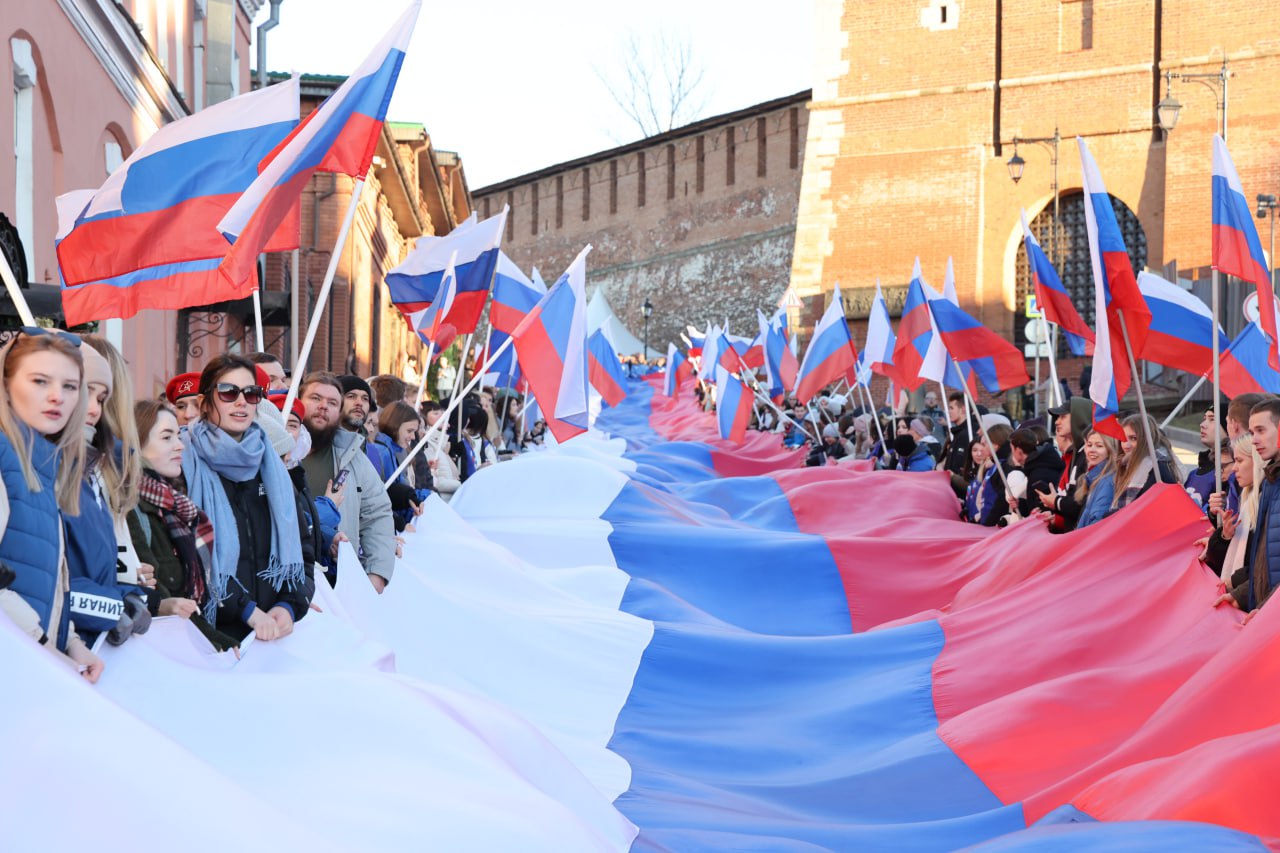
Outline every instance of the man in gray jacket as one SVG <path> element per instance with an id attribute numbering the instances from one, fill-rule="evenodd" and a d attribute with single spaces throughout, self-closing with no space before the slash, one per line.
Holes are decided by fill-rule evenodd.
<path id="1" fill-rule="evenodd" d="M 353 544 L 374 588 L 381 593 L 392 577 L 396 555 L 396 540 L 391 504 L 382 481 L 366 456 L 361 435 L 339 429 L 343 395 L 342 387 L 334 375 L 326 372 L 315 372 L 306 376 L 301 386 L 299 397 L 305 408 L 305 425 L 312 437 L 312 451 L 302 462 L 309 490 L 316 496 L 330 495 L 341 511 L 339 530 Z M 339 490 L 331 488 L 341 471 L 349 472 Z"/>

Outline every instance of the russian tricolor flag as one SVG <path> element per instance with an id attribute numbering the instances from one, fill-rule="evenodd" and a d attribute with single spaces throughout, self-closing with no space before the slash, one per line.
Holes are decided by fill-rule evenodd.
<path id="1" fill-rule="evenodd" d="M 1249 322 L 1220 356 L 1220 384 L 1222 393 L 1233 398 L 1241 394 L 1250 393 L 1280 394 L 1280 373 L 1270 366 L 1268 359 L 1269 344 L 1265 334 L 1255 322 Z"/>
<path id="2" fill-rule="evenodd" d="M 919 258 L 915 262 L 902 315 L 899 322 L 893 360 L 897 374 L 897 384 L 913 391 L 926 381 L 922 373 L 933 337 L 927 295 L 925 291 Z"/>
<path id="3" fill-rule="evenodd" d="M 1280 355 L 1277 351 L 1277 319 L 1271 276 L 1252 217 L 1252 209 L 1245 197 L 1239 177 L 1222 137 L 1215 133 L 1213 145 L 1212 212 L 1213 266 L 1222 273 L 1235 276 L 1254 283 L 1257 290 L 1260 326 L 1270 340 L 1268 360 L 1273 368 L 1280 370 Z"/>
<path id="4" fill-rule="evenodd" d="M 548 291 L 539 278 L 536 282 L 527 275 L 499 249 L 495 270 L 492 289 L 493 297 L 489 311 L 489 322 L 495 331 L 510 334 Z"/>
<path id="5" fill-rule="evenodd" d="M 409 41 L 420 9 L 421 0 L 414 1 L 359 67 L 278 147 L 275 156 L 218 223 L 218 230 L 234 244 L 219 267 L 220 274 L 234 287 L 255 279 L 257 256 L 265 250 L 271 235 L 297 205 L 302 192 L 315 171 L 336 172 L 362 179 L 368 172 Z"/>
<path id="6" fill-rule="evenodd" d="M 1151 324 L 1140 358 L 1197 375 L 1202 375 L 1211 371 L 1213 362 L 1213 320 L 1211 310 L 1200 299 L 1177 285 L 1149 272 L 1141 272 L 1136 279 L 1151 313 Z M 1219 327 L 1220 353 L 1225 346 L 1224 333 Z"/>
<path id="7" fill-rule="evenodd" d="M 586 246 L 542 299 L 512 332 L 522 370 L 545 415 L 548 427 L 559 442 L 565 442 L 588 429 L 588 397 L 587 388 L 585 260 L 592 247 Z"/>
<path id="8" fill-rule="evenodd" d="M 1123 441 L 1124 435 L 1115 416 L 1120 407 L 1120 402 L 1132 383 L 1121 319 L 1123 314 L 1133 354 L 1142 353 L 1152 316 L 1138 288 L 1127 250 L 1117 223 L 1111 201 L 1097 167 L 1083 139 L 1077 137 L 1081 157 L 1086 219 L 1095 288 L 1096 341 L 1089 398 L 1095 403 L 1094 422 L 1101 431 Z"/>
<path id="9" fill-rule="evenodd" d="M 706 334 L 700 331 L 691 325 L 687 325 L 687 336 L 689 349 L 688 354 L 690 358 L 697 358 L 701 356 L 705 342 Z M 710 330 L 710 326 L 708 326 L 708 331 Z"/>
<path id="10" fill-rule="evenodd" d="M 722 365 L 717 364 L 715 368 L 717 392 L 717 406 L 716 417 L 720 437 L 738 444 L 743 442 L 752 411 L 753 395 L 741 381 L 732 375 Z"/>
<path id="11" fill-rule="evenodd" d="M 1037 241 L 1028 224 L 1025 209 L 1020 216 L 1024 232 L 1024 245 L 1032 278 L 1037 302 L 1047 322 L 1056 324 L 1064 333 L 1070 353 L 1077 357 L 1087 355 L 1088 344 L 1095 342 L 1094 334 L 1077 311 L 1056 270 Z"/>
<path id="12" fill-rule="evenodd" d="M 675 397 L 678 391 L 680 382 L 692 375 L 692 365 L 686 357 L 674 345 L 669 343 L 664 376 L 664 393 L 669 397 Z"/>
<path id="13" fill-rule="evenodd" d="M 257 288 L 256 277 L 229 284 L 216 271 L 229 250 L 217 223 L 258 177 L 260 165 L 299 123 L 299 81 L 295 75 L 288 81 L 225 101 L 162 127 L 144 143 L 95 191 L 78 191 L 59 197 L 59 241 L 57 247 L 65 318 L 71 325 L 109 318 L 129 318 L 144 309 L 172 309 L 242 298 Z M 298 212 L 294 207 L 269 237 L 263 251 L 284 251 L 299 247 Z"/>
<path id="14" fill-rule="evenodd" d="M 821 389 L 845 376 L 856 363 L 857 354 L 845 315 L 843 302 L 838 283 L 833 290 L 831 302 L 816 327 L 798 374 L 795 392 L 800 404 L 807 404 Z"/>
<path id="15" fill-rule="evenodd" d="M 448 259 L 456 255 L 457 293 L 448 321 L 462 334 L 474 333 L 496 274 L 508 209 L 504 206 L 500 213 L 483 221 L 464 223 L 443 237 L 422 237 L 403 261 L 388 273 L 385 278 L 392 301 L 406 316 L 420 310 L 434 302 Z"/>
<path id="16" fill-rule="evenodd" d="M 946 349 L 953 358 L 964 363 L 991 394 L 1023 385 L 1031 381 L 1025 368 L 1025 357 L 1015 346 L 983 325 L 958 306 L 946 299 L 940 298 L 929 302 L 929 308 L 936 323 L 936 327 Z"/>
<path id="17" fill-rule="evenodd" d="M 601 396 L 605 403 L 612 407 L 618 405 L 626 396 L 624 372 L 612 344 L 601 327 L 589 336 L 587 350 L 589 382 Z"/>
<path id="18" fill-rule="evenodd" d="M 447 325 L 446 320 L 454 303 L 457 291 L 457 279 L 454 263 L 455 258 L 451 256 L 445 268 L 437 299 L 427 307 L 411 315 L 410 320 L 412 326 L 425 343 L 440 343 L 441 333 Z M 451 330 L 456 336 L 456 329 Z"/>
<path id="19" fill-rule="evenodd" d="M 930 315 L 931 337 L 920 372 L 921 378 L 934 381 L 944 386 L 955 388 L 967 385 L 976 398 L 977 390 L 972 370 L 961 360 L 961 367 L 957 370 L 956 361 L 951 358 L 937 326 L 936 319 L 931 311 Z M 952 259 L 948 257 L 945 273 L 943 294 L 940 295 L 919 276 L 919 282 L 929 304 L 942 300 L 958 307 L 959 303 L 954 278 Z"/>
<path id="20" fill-rule="evenodd" d="M 700 380 L 714 382 L 714 367 L 719 361 L 722 354 L 720 350 L 723 338 L 719 328 L 713 324 L 708 326 L 700 351 L 700 360 L 698 374 Z"/>
<path id="21" fill-rule="evenodd" d="M 864 349 L 864 361 L 871 371 L 886 377 L 895 384 L 902 385 L 898 369 L 894 362 L 894 355 L 896 340 L 885 301 L 883 297 L 880 283 L 877 278 L 875 296 L 869 313 L 867 333 Z"/>

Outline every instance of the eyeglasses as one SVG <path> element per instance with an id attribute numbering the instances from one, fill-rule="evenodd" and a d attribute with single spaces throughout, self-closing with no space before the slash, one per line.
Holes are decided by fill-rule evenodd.
<path id="1" fill-rule="evenodd" d="M 69 332 L 57 329 L 48 329 L 37 326 L 22 326 L 19 331 L 20 334 L 32 337 L 47 335 L 53 335 L 78 348 L 82 345 L 82 340 L 80 336 Z"/>
<path id="2" fill-rule="evenodd" d="M 234 403 L 242 394 L 246 403 L 250 405 L 257 405 L 263 399 L 264 393 L 263 389 L 257 385 L 249 385 L 242 388 L 231 383 L 217 383 L 214 390 L 219 400 L 225 403 Z"/>

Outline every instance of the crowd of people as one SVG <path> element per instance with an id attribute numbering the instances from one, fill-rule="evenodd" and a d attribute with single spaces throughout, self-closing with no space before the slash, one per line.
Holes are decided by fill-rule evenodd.
<path id="1" fill-rule="evenodd" d="M 1206 515 L 1213 533 L 1200 542 L 1203 561 L 1220 579 L 1220 595 L 1213 603 L 1255 613 L 1280 583 L 1280 453 L 1277 449 L 1280 420 L 1280 397 L 1248 393 L 1220 404 L 1226 428 L 1219 427 L 1212 405 L 1205 408 L 1199 427 L 1200 450 L 1195 468 L 1184 471 L 1164 430 L 1150 417 L 1124 412 L 1117 418 L 1123 441 L 1094 426 L 1092 402 L 1077 395 L 1041 416 L 1014 423 L 1005 413 L 970 408 L 962 391 L 949 394 L 943 412 L 937 392 L 926 392 L 918 411 L 908 412 L 908 397 L 896 411 L 870 412 L 857 404 L 857 397 L 830 389 L 805 406 L 790 398 L 779 407 L 757 404 L 753 419 L 754 428 L 779 433 L 785 446 L 807 449 L 806 465 L 822 465 L 840 459 L 869 460 L 876 469 L 947 472 L 963 521 L 996 527 L 1035 520 L 1057 534 L 1087 527 L 1125 508 L 1158 483 L 1179 484 Z"/>
<path id="2" fill-rule="evenodd" d="M 287 636 L 312 607 L 318 571 L 336 584 L 339 547 L 349 542 L 366 577 L 379 593 L 392 581 L 403 541 L 431 492 L 446 500 L 475 472 L 541 444 L 545 422 L 526 424 L 519 397 L 499 400 L 490 387 L 459 400 L 447 424 L 442 424 L 455 384 L 439 384 L 445 399 L 417 401 L 418 388 L 391 374 L 371 377 L 315 372 L 302 376 L 296 398 L 286 409 L 289 379 L 278 357 L 267 353 L 217 355 L 198 372 L 175 376 L 158 399 L 135 399 L 124 358 L 106 338 L 26 326 L 0 349 L 0 610 L 24 631 L 93 683 L 104 670 L 98 643 L 123 644 L 161 615 L 185 618 L 219 651 L 237 650 L 247 637 L 268 641 Z"/>
<path id="3" fill-rule="evenodd" d="M 91 682 L 103 672 L 97 643 L 121 644 L 146 631 L 156 615 L 186 618 L 218 651 L 237 650 L 250 635 L 264 642 L 287 636 L 311 608 L 319 571 L 336 584 L 340 548 L 348 542 L 369 582 L 380 593 L 392 582 L 404 539 L 432 492 L 447 501 L 476 472 L 541 445 L 547 427 L 541 419 L 527 425 L 520 398 L 483 388 L 449 408 L 457 374 L 447 365 L 434 399 L 418 401 L 418 388 L 393 375 L 361 376 L 314 372 L 302 377 L 292 404 L 288 399 L 289 378 L 278 357 L 267 353 L 217 355 L 198 372 L 175 376 L 158 399 L 134 399 L 126 363 L 105 338 L 25 326 L 0 351 L 0 611 Z M 810 403 L 756 408 L 753 426 L 778 434 L 785 446 L 807 448 L 806 465 L 845 459 L 868 460 L 874 468 L 947 472 L 962 520 L 991 527 L 1036 521 L 1057 534 L 1089 526 L 1131 504 L 1157 483 L 1180 483 L 1213 523 L 1201 558 L 1222 580 L 1217 604 L 1255 613 L 1280 582 L 1280 398 L 1245 394 L 1224 405 L 1225 430 L 1209 407 L 1200 424 L 1201 453 L 1195 468 L 1184 473 L 1166 435 L 1151 417 L 1122 416 L 1123 442 L 1093 426 L 1091 404 L 1083 396 L 1016 424 L 1003 412 L 970 409 L 963 394 L 926 393 L 917 411 L 865 411 L 849 396 L 829 391 Z M 1215 444 L 1224 467 L 1215 472 Z"/>

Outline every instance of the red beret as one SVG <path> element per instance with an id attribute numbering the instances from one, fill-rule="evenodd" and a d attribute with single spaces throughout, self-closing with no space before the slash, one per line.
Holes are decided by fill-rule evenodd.
<path id="1" fill-rule="evenodd" d="M 287 391 L 276 391 L 269 394 L 268 399 L 283 413 L 287 395 Z M 292 404 L 291 413 L 297 417 L 300 422 L 305 422 L 305 408 L 300 400 L 295 399 Z"/>
<path id="2" fill-rule="evenodd" d="M 165 390 L 165 396 L 171 404 L 176 404 L 182 398 L 199 394 L 198 387 L 200 377 L 199 373 L 192 372 L 178 375 L 169 381 Z"/>

